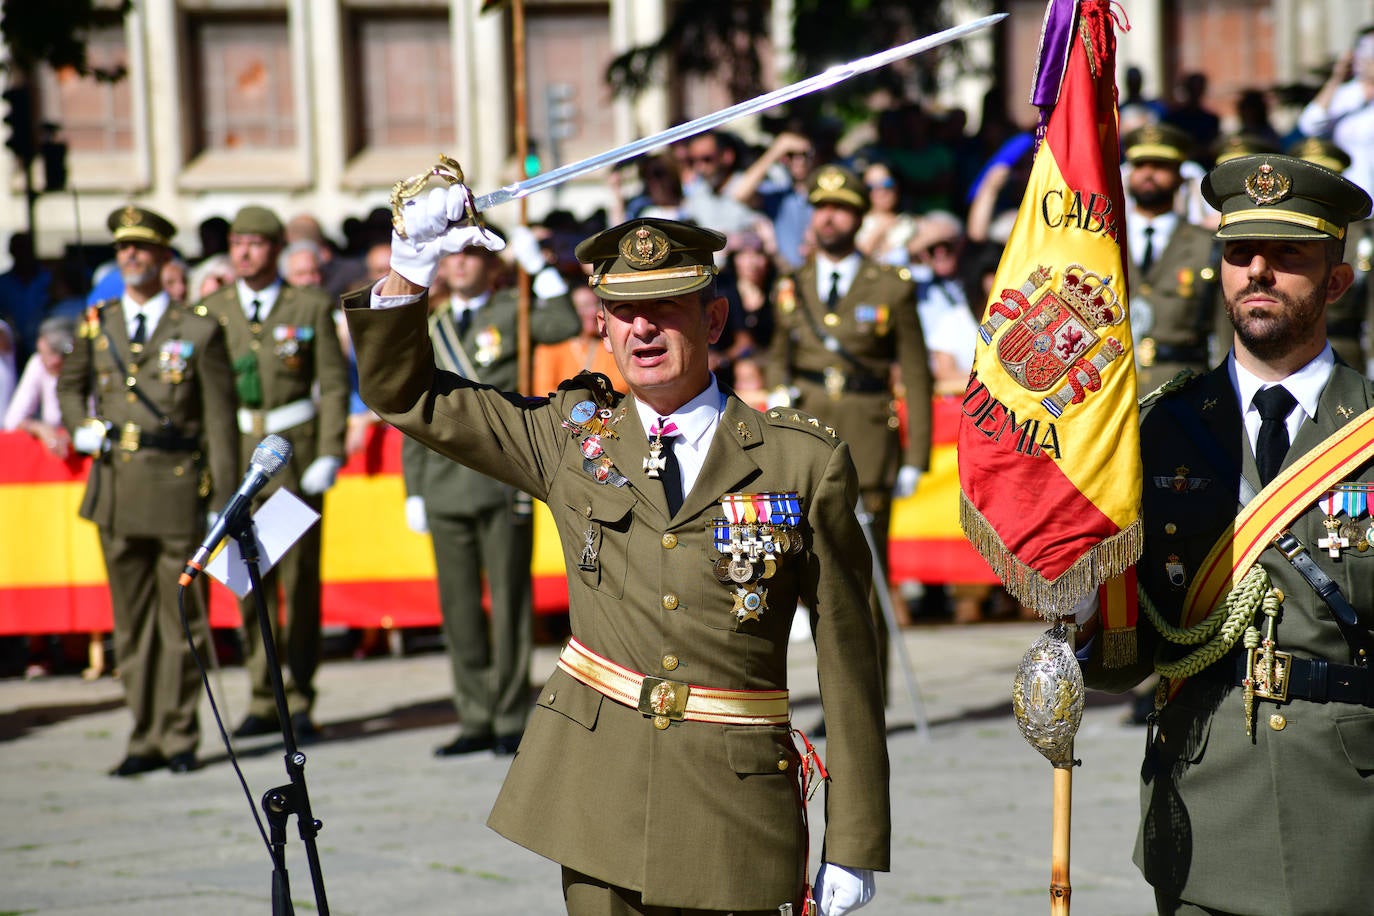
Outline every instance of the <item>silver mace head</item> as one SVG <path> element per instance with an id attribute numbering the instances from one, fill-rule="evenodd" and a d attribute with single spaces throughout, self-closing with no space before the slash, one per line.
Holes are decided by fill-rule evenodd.
<path id="1" fill-rule="evenodd" d="M 1079 663 L 1068 642 L 1068 629 L 1060 619 L 1033 643 L 1022 658 L 1014 680 L 1012 694 L 1014 714 L 1024 738 L 1056 767 L 1073 767 L 1073 741 L 1081 722 L 1084 705 L 1085 687 Z"/>

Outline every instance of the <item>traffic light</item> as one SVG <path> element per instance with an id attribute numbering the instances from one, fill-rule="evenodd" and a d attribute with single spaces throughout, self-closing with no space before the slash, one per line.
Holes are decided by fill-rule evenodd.
<path id="1" fill-rule="evenodd" d="M 6 110 L 4 120 L 8 128 L 6 144 L 19 160 L 27 166 L 34 159 L 36 151 L 32 101 L 32 95 L 28 86 L 20 85 L 7 88 L 0 95 L 4 102 Z"/>
<path id="2" fill-rule="evenodd" d="M 547 121 L 549 138 L 555 142 L 571 138 L 576 132 L 575 120 L 577 115 L 577 107 L 574 101 L 575 89 L 570 83 L 553 83 L 546 87 Z"/>

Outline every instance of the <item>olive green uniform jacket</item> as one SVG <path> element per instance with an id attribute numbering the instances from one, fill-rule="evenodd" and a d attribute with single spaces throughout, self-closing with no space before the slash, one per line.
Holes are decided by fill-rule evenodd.
<path id="1" fill-rule="evenodd" d="M 1337 355 L 1363 374 L 1369 374 L 1368 360 L 1374 347 L 1374 276 L 1370 275 L 1374 267 L 1374 220 L 1365 220 L 1349 225 L 1345 248 L 1345 261 L 1355 269 L 1355 282 L 1340 299 L 1327 306 L 1327 337 Z"/>
<path id="2" fill-rule="evenodd" d="M 1374 708 L 1344 703 L 1255 701 L 1253 737 L 1246 734 L 1241 687 L 1223 684 L 1220 672 L 1234 663 L 1229 656 L 1187 680 L 1161 713 L 1142 768 L 1142 822 L 1135 858 L 1147 881 L 1168 895 L 1222 912 L 1266 916 L 1370 912 L 1374 892 L 1374 727 Z M 1258 474 L 1225 364 L 1151 404 L 1142 419 L 1144 553 L 1136 569 L 1145 591 L 1166 619 L 1177 624 L 1186 589 L 1214 541 L 1226 531 L 1238 512 L 1239 472 L 1258 487 Z M 1285 597 L 1275 633 L 1278 650 L 1349 665 L 1351 655 L 1325 602 L 1276 549 L 1270 546 L 1259 560 Z M 1290 527 L 1357 610 L 1362 626 L 1374 626 L 1374 547 L 1346 550 L 1337 561 L 1317 546 L 1325 515 L 1314 503 Z M 1320 398 L 1316 417 L 1304 422 L 1285 460 L 1285 468 L 1344 424 L 1374 405 L 1374 383 L 1339 362 Z M 1127 669 L 1085 668 L 1088 686 L 1119 690 L 1133 686 L 1149 672 L 1160 637 L 1141 616 L 1138 665 Z M 1181 582 L 1171 582 L 1166 566 L 1174 556 L 1184 565 Z M 1345 480 L 1374 482 L 1374 466 L 1367 464 Z M 1168 657 L 1182 655 L 1181 646 L 1164 645 Z M 1217 447 L 1199 445 L 1204 430 Z M 1367 531 L 1371 523 L 1367 513 L 1359 525 Z M 1261 611 L 1255 624 L 1263 631 L 1265 616 Z M 1176 475 L 1189 482 L 1176 488 Z"/>
<path id="3" fill-rule="evenodd" d="M 1180 220 L 1166 245 L 1146 272 L 1130 269 L 1128 288 L 1138 376 L 1138 390 L 1145 395 L 1186 369 L 1201 374 L 1214 362 L 1209 351 L 1209 337 L 1224 327 L 1226 342 L 1232 338 L 1219 292 L 1220 245 L 1208 230 Z"/>
<path id="4" fill-rule="evenodd" d="M 423 303 L 374 311 L 360 296 L 345 301 L 358 357 L 361 395 L 384 419 L 442 453 L 546 501 L 557 524 L 569 581 L 570 622 L 574 636 L 593 651 L 636 672 L 719 688 L 774 689 L 786 687 L 788 635 L 798 601 L 810 608 L 828 733 L 825 860 L 856 868 L 887 869 L 889 858 L 888 768 L 874 636 L 865 599 L 871 563 L 853 513 L 858 491 L 847 446 L 792 410 L 761 414 L 730 395 L 701 475 L 676 516 L 669 519 L 660 484 L 642 472 L 648 439 L 629 398 L 610 391 L 601 376 L 581 375 L 550 398 L 528 398 L 470 384 L 434 368 Z M 574 870 L 642 893 L 646 904 L 719 910 L 772 909 L 800 894 L 806 850 L 797 783 L 798 754 L 786 726 L 747 726 L 678 721 L 661 730 L 639 711 L 616 703 L 558 670 L 544 687 L 488 824 L 503 835 Z M 728 492 L 796 491 L 801 498 L 803 550 L 779 560 L 760 620 L 738 620 L 733 590 L 711 572 L 718 555 L 707 522 L 721 515 L 720 497 Z M 628 482 L 599 484 L 584 467 L 579 438 L 563 426 L 574 404 L 590 400 L 613 410 L 615 438 L 603 437 L 605 453 Z M 589 537 L 599 556 L 589 569 L 578 568 Z"/>
<path id="5" fill-rule="evenodd" d="M 80 515 L 98 525 L 112 603 L 115 646 L 125 698 L 135 723 L 128 742 L 128 754 L 153 757 L 195 752 L 199 736 L 195 711 L 199 697 L 199 674 L 180 622 L 177 578 L 204 536 L 207 511 L 221 509 L 239 482 L 234 387 L 221 328 L 175 304 L 170 303 L 139 354 L 132 353 L 122 303 L 115 298 L 99 305 L 96 323 L 88 319 L 60 371 L 58 390 L 64 425 L 72 432 L 90 414 L 113 425 L 111 451 L 93 460 Z M 187 590 L 187 612 L 199 651 L 204 649 L 206 581 L 203 577 Z"/>
<path id="6" fill-rule="evenodd" d="M 811 260 L 793 277 L 781 279 L 773 294 L 778 322 L 767 361 L 767 387 L 789 386 L 798 390 L 794 405 L 831 425 L 850 448 L 868 509 L 877 513 L 884 509 L 901 464 L 927 469 L 930 453 L 932 384 L 926 347 L 916 310 L 915 289 L 908 271 L 865 259 L 828 324 L 825 305 L 818 293 L 815 259 Z M 899 369 L 906 400 L 908 439 L 903 452 L 890 379 L 894 365 Z M 844 376 L 846 390 L 830 392 L 819 378 L 829 373 L 832 379 Z"/>

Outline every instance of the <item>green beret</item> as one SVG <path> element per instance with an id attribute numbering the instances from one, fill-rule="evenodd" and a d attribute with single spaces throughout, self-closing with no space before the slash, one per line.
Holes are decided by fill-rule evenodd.
<path id="1" fill-rule="evenodd" d="M 1303 159 L 1279 155 L 1258 155 L 1232 159 L 1214 168 L 1203 180 L 1201 188 L 1205 200 L 1221 213 L 1217 239 L 1288 239 L 1297 240 L 1344 239 L 1348 223 L 1365 219 L 1371 212 L 1370 196 L 1358 186 L 1331 170 Z"/>
<path id="2" fill-rule="evenodd" d="M 1286 155 L 1302 159 L 1325 167 L 1333 171 L 1342 172 L 1350 167 L 1351 157 L 1340 147 L 1330 140 L 1316 137 L 1308 137 L 1291 144 L 1285 151 Z"/>
<path id="3" fill-rule="evenodd" d="M 229 232 L 232 234 L 261 236 L 277 243 L 284 238 L 284 228 L 279 218 L 271 210 L 261 206 L 249 205 L 240 209 L 230 225 Z"/>
<path id="4" fill-rule="evenodd" d="M 132 205 L 127 205 L 111 213 L 107 220 L 107 225 L 113 234 L 115 242 L 131 241 L 148 243 L 163 246 L 169 246 L 177 231 L 175 226 L 167 219 L 154 211 Z"/>
<path id="5" fill-rule="evenodd" d="M 1280 152 L 1278 145 L 1262 137 L 1251 134 L 1233 134 L 1218 141 L 1213 149 L 1213 161 L 1215 166 L 1241 156 L 1261 154 L 1274 154 Z"/>
<path id="6" fill-rule="evenodd" d="M 642 217 L 602 231 L 581 242 L 575 249 L 576 257 L 593 268 L 588 284 L 604 300 L 634 300 L 671 298 L 701 290 L 709 285 L 717 273 L 713 254 L 725 246 L 727 236 L 713 230 L 682 222 Z"/>
<path id="7" fill-rule="evenodd" d="M 1185 131 L 1166 123 L 1149 123 L 1128 132 L 1122 139 L 1123 152 L 1127 162 L 1134 163 L 1140 161 L 1161 161 L 1179 164 L 1190 158 L 1194 143 L 1193 138 Z"/>
<path id="8" fill-rule="evenodd" d="M 862 212 L 868 210 L 870 204 L 866 186 L 857 174 L 841 166 L 830 164 L 826 164 L 813 171 L 808 182 L 808 201 L 814 205 L 825 203 L 838 204 L 854 208 Z"/>

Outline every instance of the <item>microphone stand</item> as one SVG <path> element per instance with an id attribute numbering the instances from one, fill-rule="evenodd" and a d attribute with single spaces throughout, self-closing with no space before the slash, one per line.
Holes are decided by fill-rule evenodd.
<path id="1" fill-rule="evenodd" d="M 315 896 L 317 913 L 328 916 L 329 912 L 315 838 L 323 824 L 312 815 L 304 773 L 305 755 L 299 751 L 292 726 L 281 673 L 276 654 L 272 627 L 262 589 L 257 541 L 250 514 L 244 511 L 241 521 L 230 532 L 236 540 L 249 577 L 263 649 L 273 689 L 285 750 L 285 766 L 290 780 L 288 784 L 267 790 L 262 797 L 261 806 L 269 823 L 270 851 L 274 866 L 272 877 L 272 916 L 294 916 L 285 861 L 286 825 L 291 814 L 296 814 L 300 836 L 305 846 Z"/>

